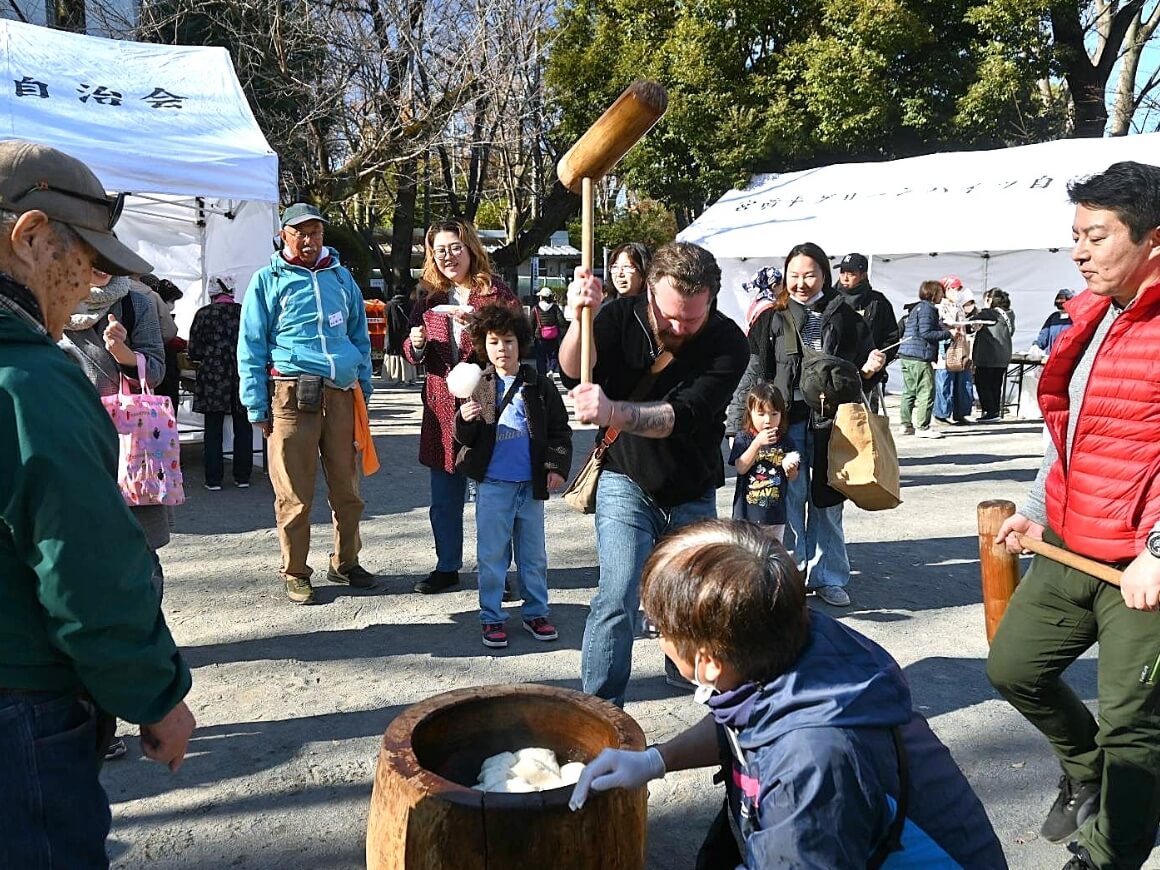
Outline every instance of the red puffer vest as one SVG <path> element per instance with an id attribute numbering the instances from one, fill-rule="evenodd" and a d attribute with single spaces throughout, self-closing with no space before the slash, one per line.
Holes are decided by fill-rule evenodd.
<path id="1" fill-rule="evenodd" d="M 1065 458 L 1069 419 L 1068 381 L 1112 301 L 1084 292 L 1066 306 L 1075 324 L 1060 336 L 1053 347 L 1039 384 L 1039 399 L 1046 425 L 1060 458 L 1049 473 L 1046 484 L 1048 523 L 1072 551 L 1107 563 L 1133 560 L 1145 547 L 1145 539 L 1160 517 L 1160 283 L 1143 289 L 1133 304 L 1115 319 L 1095 357 L 1083 400 L 1070 458 Z"/>

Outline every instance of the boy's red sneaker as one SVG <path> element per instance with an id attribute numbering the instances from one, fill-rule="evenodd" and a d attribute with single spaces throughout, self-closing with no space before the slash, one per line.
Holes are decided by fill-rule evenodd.
<path id="1" fill-rule="evenodd" d="M 505 630 L 503 624 L 484 624 L 482 627 L 482 644 L 491 648 L 506 648 L 508 645 L 508 638 Z"/>
<path id="2" fill-rule="evenodd" d="M 536 639 L 542 641 L 552 641 L 558 639 L 558 633 L 555 627 L 544 617 L 538 617 L 528 621 L 523 621 L 523 627 Z"/>

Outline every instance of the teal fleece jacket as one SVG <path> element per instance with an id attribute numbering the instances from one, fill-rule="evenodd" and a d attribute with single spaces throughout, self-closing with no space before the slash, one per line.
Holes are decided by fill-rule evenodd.
<path id="1" fill-rule="evenodd" d="M 88 693 L 104 710 L 132 723 L 153 723 L 164 717 L 189 691 L 192 679 L 167 627 L 151 579 L 153 564 L 143 533 L 125 505 L 116 482 L 118 443 L 114 428 L 81 368 L 42 332 L 0 306 L 0 516 L 0 689 Z"/>
<path id="2" fill-rule="evenodd" d="M 241 399 L 252 423 L 269 420 L 269 370 L 271 366 L 283 375 L 320 375 L 346 390 L 357 381 L 367 402 L 372 394 L 370 344 L 364 302 L 353 276 L 340 264 L 337 252 L 328 247 L 329 264 L 315 271 L 288 263 L 279 252 L 273 253 L 270 264 L 255 273 L 243 299 L 238 354 Z"/>

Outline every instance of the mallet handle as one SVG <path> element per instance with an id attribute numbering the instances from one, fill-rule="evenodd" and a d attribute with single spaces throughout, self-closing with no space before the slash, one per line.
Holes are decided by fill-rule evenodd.
<path id="1" fill-rule="evenodd" d="M 1018 539 L 1023 548 L 1071 568 L 1093 576 L 1102 581 L 1118 587 L 1121 583 L 1122 572 L 1104 563 L 1092 560 L 1057 546 L 1019 534 Z"/>
<path id="2" fill-rule="evenodd" d="M 581 194 L 582 200 L 582 252 L 581 266 L 591 272 L 594 262 L 594 222 L 593 217 L 594 201 L 593 178 L 583 177 Z M 593 314 L 590 308 L 585 307 L 581 311 L 581 362 L 580 383 L 591 383 L 593 366 L 592 355 L 594 338 L 593 333 Z"/>

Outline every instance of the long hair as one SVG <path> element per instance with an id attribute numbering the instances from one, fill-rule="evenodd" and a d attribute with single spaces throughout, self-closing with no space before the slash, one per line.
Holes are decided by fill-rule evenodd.
<path id="1" fill-rule="evenodd" d="M 794 246 L 786 256 L 784 263 L 784 272 L 788 275 L 790 261 L 798 256 L 804 256 L 814 261 L 822 277 L 823 283 L 822 289 L 823 293 L 828 293 L 832 288 L 832 270 L 828 256 L 816 243 L 806 242 Z M 790 299 L 787 285 L 788 277 L 783 279 L 781 287 L 772 307 L 776 311 L 786 310 Z"/>
<path id="2" fill-rule="evenodd" d="M 470 255 L 469 278 L 472 288 L 478 292 L 487 292 L 491 289 L 493 272 L 489 258 L 475 229 L 471 223 L 464 220 L 454 219 L 433 224 L 427 229 L 424 240 L 424 260 L 420 281 L 427 286 L 429 293 L 439 291 L 450 294 L 453 284 L 437 267 L 433 250 L 435 236 L 442 232 L 452 232 L 466 247 Z"/>

